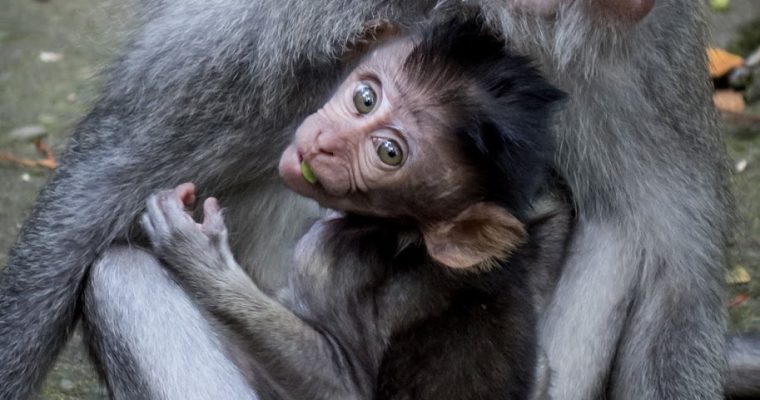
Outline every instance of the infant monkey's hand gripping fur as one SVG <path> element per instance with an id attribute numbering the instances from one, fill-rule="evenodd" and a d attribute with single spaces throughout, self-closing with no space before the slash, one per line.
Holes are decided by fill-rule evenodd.
<path id="1" fill-rule="evenodd" d="M 172 190 L 162 191 L 149 197 L 141 222 L 157 254 L 198 302 L 218 319 L 231 326 L 245 339 L 245 351 L 267 371 L 267 378 L 282 384 L 287 381 L 289 397 L 318 399 L 355 398 L 355 390 L 346 390 L 338 374 L 343 358 L 323 334 L 319 333 L 281 304 L 262 292 L 235 261 L 231 252 L 221 210 L 215 198 L 207 198 L 203 205 L 204 216 L 201 223 L 197 223 L 185 208 L 193 204 L 195 197 L 193 184 L 185 183 Z"/>
<path id="2" fill-rule="evenodd" d="M 185 183 L 172 190 L 162 191 L 149 197 L 141 222 L 156 252 L 185 284 L 192 288 L 199 300 L 204 303 L 204 294 L 208 292 L 208 287 L 216 282 L 223 283 L 215 286 L 224 288 L 235 287 L 232 283 L 250 281 L 248 277 L 236 262 L 232 254 L 228 240 L 228 234 L 218 202 L 215 198 L 207 198 L 203 205 L 204 216 L 201 223 L 196 223 L 185 207 L 191 207 L 195 200 L 194 184 Z"/>

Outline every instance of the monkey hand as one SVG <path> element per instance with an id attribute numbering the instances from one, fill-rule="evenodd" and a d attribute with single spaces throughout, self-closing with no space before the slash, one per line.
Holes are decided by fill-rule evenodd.
<path id="1" fill-rule="evenodd" d="M 156 254 L 177 276 L 181 281 L 192 289 L 214 280 L 221 280 L 226 273 L 240 270 L 232 255 L 228 241 L 227 231 L 218 202 L 215 198 L 207 198 L 203 205 L 204 215 L 202 223 L 196 222 L 185 208 L 195 202 L 194 185 L 186 182 L 172 190 L 162 191 L 149 197 L 146 205 L 147 211 L 142 215 L 141 223 L 151 242 Z"/>

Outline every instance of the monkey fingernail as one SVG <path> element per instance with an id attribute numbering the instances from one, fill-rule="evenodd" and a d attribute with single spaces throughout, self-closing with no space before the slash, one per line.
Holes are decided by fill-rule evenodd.
<path id="1" fill-rule="evenodd" d="M 315 184 L 317 183 L 317 179 L 313 172 L 309 166 L 306 162 L 307 161 L 302 161 L 300 165 L 300 169 L 303 176 L 305 180 L 311 184 Z"/>

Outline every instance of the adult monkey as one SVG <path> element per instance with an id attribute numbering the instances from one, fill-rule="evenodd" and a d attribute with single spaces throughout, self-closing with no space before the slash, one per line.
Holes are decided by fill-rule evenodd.
<path id="1" fill-rule="evenodd" d="M 641 0 L 482 0 L 487 19 L 505 32 L 518 51 L 537 58 L 554 82 L 570 94 L 571 102 L 559 118 L 557 159 L 576 199 L 579 224 L 573 244 L 573 251 L 544 324 L 543 339 L 553 372 L 553 391 L 556 398 L 719 398 L 723 363 L 722 245 L 728 222 L 722 144 L 717 137 L 704 70 L 704 26 L 699 6 L 692 0 Z M 256 238 L 252 247 L 234 249 L 241 259 L 257 265 L 275 265 L 305 219 L 314 212 L 312 205 L 287 195 L 274 178 L 278 156 L 299 120 L 320 103 L 327 89 L 339 74 L 340 54 L 368 20 L 387 19 L 404 25 L 417 20 L 436 6 L 435 1 L 348 1 L 242 0 L 213 3 L 193 1 L 149 5 L 145 24 L 111 72 L 102 99 L 80 125 L 55 177 L 44 189 L 11 254 L 0 285 L 0 399 L 30 398 L 77 318 L 79 296 L 86 282 L 88 268 L 112 242 L 129 237 L 145 197 L 156 189 L 192 179 L 207 193 L 217 193 L 229 208 L 232 237 Z M 256 277 L 263 288 L 278 287 L 277 270 Z M 134 263 L 152 261 L 147 254 L 126 250 L 119 256 Z M 457 8 L 461 2 L 449 1 L 447 7 Z"/>

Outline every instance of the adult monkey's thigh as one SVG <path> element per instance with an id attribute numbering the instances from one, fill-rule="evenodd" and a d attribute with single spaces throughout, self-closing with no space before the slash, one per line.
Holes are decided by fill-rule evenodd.
<path id="1" fill-rule="evenodd" d="M 118 245 L 110 247 L 91 269 L 84 295 L 84 321 L 86 336 L 108 385 L 110 396 L 115 399 L 257 399 L 241 369 L 229 357 L 230 344 L 220 332 L 215 332 L 194 301 L 174 281 L 166 269 L 150 254 L 141 249 Z"/>
<path id="2" fill-rule="evenodd" d="M 722 267 L 729 206 L 723 145 L 716 128 L 706 73 L 704 27 L 701 3 L 688 0 L 660 0 L 655 3 L 636 0 L 556 2 L 560 8 L 550 24 L 531 23 L 531 15 L 495 14 L 519 48 L 550 62 L 543 64 L 558 85 L 569 93 L 569 102 L 557 122 L 559 168 L 571 188 L 579 216 L 569 258 L 543 326 L 543 340 L 553 373 L 552 393 L 555 398 L 578 399 L 609 397 L 617 399 L 714 399 L 722 397 L 721 375 L 724 365 L 724 315 L 722 289 Z"/>

